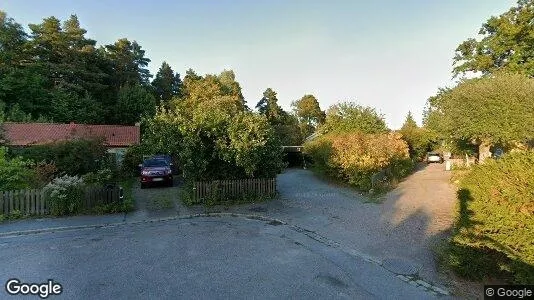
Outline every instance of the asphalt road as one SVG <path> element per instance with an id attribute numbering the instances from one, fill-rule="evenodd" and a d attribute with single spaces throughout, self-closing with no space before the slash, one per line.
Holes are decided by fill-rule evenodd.
<path id="1" fill-rule="evenodd" d="M 435 297 L 426 291 L 405 282 L 378 265 L 349 254 L 291 226 L 271 222 L 235 217 L 205 217 L 149 223 L 145 223 L 17 236 L 0 237 L 0 278 L 3 286 L 9 278 L 17 278 L 24 282 L 45 282 L 49 278 L 63 285 L 63 294 L 48 299 L 251 299 L 425 299 Z M 19 298 L 9 296 L 3 288 L 0 299 Z"/>

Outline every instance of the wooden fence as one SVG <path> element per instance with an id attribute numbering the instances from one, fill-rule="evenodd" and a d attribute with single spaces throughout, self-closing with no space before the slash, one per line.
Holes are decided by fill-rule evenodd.
<path id="1" fill-rule="evenodd" d="M 207 199 L 218 200 L 231 200 L 235 198 L 247 196 L 272 197 L 276 194 L 276 178 L 263 178 L 261 179 L 250 179 L 228 180 L 204 181 L 194 183 L 193 192 L 193 198 L 195 202 L 201 202 Z"/>
<path id="2" fill-rule="evenodd" d="M 17 212 L 23 215 L 46 215 L 50 213 L 45 193 L 43 189 L 32 189 L 28 190 L 8 191 L 0 192 L 0 215 L 9 215 L 16 211 Z M 117 187 L 110 188 L 96 187 L 89 187 L 85 189 L 84 197 L 82 200 L 82 210 L 87 211 L 98 205 L 107 204 L 120 201 L 122 200 L 122 193 L 121 188 Z"/>

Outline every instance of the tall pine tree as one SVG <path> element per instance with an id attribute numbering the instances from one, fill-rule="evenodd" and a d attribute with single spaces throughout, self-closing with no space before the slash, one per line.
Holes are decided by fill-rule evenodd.
<path id="1" fill-rule="evenodd" d="M 158 99 L 162 101 L 167 102 L 174 97 L 182 98 L 182 94 L 183 84 L 180 78 L 180 74 L 174 72 L 168 63 L 164 61 L 161 66 L 156 75 L 154 80 L 152 81 L 152 85 L 154 89 Z"/>

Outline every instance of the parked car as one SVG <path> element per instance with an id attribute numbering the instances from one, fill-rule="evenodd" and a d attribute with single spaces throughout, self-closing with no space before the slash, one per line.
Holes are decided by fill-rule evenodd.
<path id="1" fill-rule="evenodd" d="M 167 162 L 169 165 L 171 169 L 173 174 L 177 174 L 176 173 L 175 165 L 174 165 L 172 157 L 169 155 L 153 155 L 149 156 L 144 156 L 143 158 L 144 160 L 153 159 L 163 160 Z M 141 170 L 142 165 L 140 163 L 139 167 Z"/>
<path id="2" fill-rule="evenodd" d="M 173 186 L 173 179 L 172 170 L 170 164 L 166 160 L 162 159 L 156 159 L 152 158 L 150 159 L 146 159 L 141 166 L 141 174 L 140 178 L 141 188 L 144 188 L 151 184 L 158 183 L 166 184 L 168 186 Z"/>
<path id="3" fill-rule="evenodd" d="M 426 162 L 429 163 L 443 163 L 443 158 L 440 153 L 436 152 L 428 152 L 426 158 Z"/>

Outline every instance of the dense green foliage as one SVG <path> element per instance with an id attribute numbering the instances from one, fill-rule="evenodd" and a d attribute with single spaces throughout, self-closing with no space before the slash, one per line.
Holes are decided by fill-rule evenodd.
<path id="1" fill-rule="evenodd" d="M 257 103 L 256 107 L 261 115 L 264 115 L 274 129 L 276 134 L 280 138 L 281 144 L 287 146 L 296 145 L 300 145 L 302 141 L 302 134 L 300 131 L 299 122 L 297 117 L 286 112 L 279 106 L 276 92 L 269 87 L 263 94 L 262 99 Z"/>
<path id="2" fill-rule="evenodd" d="M 413 164 L 409 158 L 408 147 L 399 134 L 366 134 L 356 132 L 352 133 L 330 134 L 321 136 L 305 144 L 305 153 L 311 157 L 314 169 L 330 177 L 346 182 L 359 189 L 367 191 L 373 188 L 383 188 L 383 186 L 375 186 L 375 184 L 388 185 L 408 175 L 413 168 Z M 376 174 L 382 174 L 380 182 L 375 181 Z"/>
<path id="3" fill-rule="evenodd" d="M 201 77 L 189 71 L 184 80 L 184 99 L 172 99 L 169 110 L 161 107 L 153 118 L 146 119 L 142 146 L 138 149 L 145 154 L 166 153 L 176 157 L 179 166 L 188 180 L 198 180 L 272 177 L 282 170 L 282 152 L 280 141 L 268 120 L 265 116 L 248 111 L 244 105 L 239 85 L 231 71 L 225 71 L 219 75 L 208 75 Z"/>
<path id="4" fill-rule="evenodd" d="M 66 141 L 43 145 L 39 145 L 17 150 L 18 154 L 27 159 L 37 162 L 42 162 L 53 163 L 57 169 L 55 175 L 61 174 L 76 175 L 80 176 L 87 173 L 97 171 L 107 162 L 107 154 L 105 148 L 100 140 L 76 140 L 72 141 Z"/>
<path id="5" fill-rule="evenodd" d="M 0 10 L 0 114 L 10 121 L 42 121 L 92 123 L 111 123 L 132 124 L 140 120 L 140 115 L 137 110 L 120 115 L 115 114 L 123 111 L 125 106 L 144 107 L 148 110 L 154 110 L 156 103 L 147 101 L 145 96 L 128 99 L 126 104 L 120 96 L 120 91 L 126 86 L 134 86 L 137 90 L 144 89 L 147 93 L 152 91 L 149 80 L 152 76 L 147 69 L 150 59 L 146 58 L 140 45 L 123 38 L 112 44 L 97 47 L 96 41 L 86 38 L 86 30 L 82 28 L 76 15 L 72 15 L 63 23 L 55 17 L 48 17 L 38 24 L 29 24 L 29 33 L 25 32 L 23 27 Z M 159 77 L 154 86 L 161 86 Z M 156 88 L 156 95 L 163 93 Z"/>
<path id="6" fill-rule="evenodd" d="M 385 116 L 378 114 L 374 108 L 361 106 L 353 102 L 341 102 L 329 108 L 326 114 L 326 123 L 321 127 L 321 131 L 326 132 L 336 132 L 340 133 L 345 132 L 356 132 L 372 134 L 377 133 L 384 133 L 389 131 L 385 122 L 384 117 Z"/>
<path id="7" fill-rule="evenodd" d="M 399 131 L 402 135 L 403 139 L 408 143 L 410 153 L 410 157 L 414 159 L 422 159 L 428 151 L 430 151 L 437 147 L 438 136 L 432 131 L 427 128 L 419 127 L 413 118 L 411 112 L 409 112 L 403 125 Z"/>
<path id="8" fill-rule="evenodd" d="M 150 117 L 154 115 L 156 110 L 156 100 L 154 96 L 141 86 L 137 85 L 126 85 L 119 90 L 115 116 L 117 124 L 133 124 L 140 120 L 143 117 Z"/>
<path id="9" fill-rule="evenodd" d="M 480 72 L 485 75 L 494 73 L 501 70 L 524 73 L 530 77 L 534 76 L 534 45 L 533 41 L 534 33 L 534 1 L 530 0 L 519 0 L 517 6 L 513 7 L 508 11 L 497 17 L 493 16 L 485 22 L 479 32 L 482 39 L 478 40 L 471 38 L 461 43 L 456 50 L 454 73 L 457 75 L 469 72 Z"/>
<path id="10" fill-rule="evenodd" d="M 452 267 L 468 276 L 497 275 L 490 272 L 511 273 L 514 277 L 514 282 L 526 284 L 534 282 L 534 151 L 513 153 L 509 154 L 498 160 L 489 160 L 485 164 L 476 166 L 461 181 L 458 197 L 459 202 L 458 217 L 452 241 L 454 246 L 450 255 L 456 255 L 457 259 Z M 491 265 L 496 267 L 488 271 L 485 266 L 472 266 L 476 262 L 468 258 L 477 255 L 466 256 L 458 255 L 459 247 L 468 248 L 471 253 L 485 253 L 485 260 L 479 262 L 491 260 Z M 463 271 L 471 269 L 481 271 L 473 274 Z"/>
<path id="11" fill-rule="evenodd" d="M 182 95 L 183 84 L 178 73 L 175 74 L 171 67 L 167 62 L 163 62 L 154 79 L 152 82 L 152 85 L 154 89 L 158 99 L 166 103 L 174 97 L 180 98 L 184 95 Z"/>
<path id="12" fill-rule="evenodd" d="M 309 136 L 317 129 L 319 125 L 323 124 L 325 120 L 325 112 L 321 110 L 318 100 L 312 95 L 304 95 L 302 98 L 292 103 L 292 106 L 295 114 L 298 118 L 300 124 L 302 137 L 305 138 Z"/>
<path id="13" fill-rule="evenodd" d="M 7 191 L 24 189 L 30 187 L 32 183 L 36 180 L 36 175 L 34 171 L 30 168 L 31 164 L 31 161 L 25 160 L 19 157 L 9 159 L 7 156 L 7 149 L 4 147 L 0 147 L 0 191 Z"/>
<path id="14" fill-rule="evenodd" d="M 444 137 L 448 137 L 455 141 L 464 141 L 471 142 L 479 146 L 479 157 L 481 161 L 487 157 L 491 146 L 497 144 L 525 143 L 530 139 L 534 138 L 534 86 L 534 80 L 517 74 L 502 74 L 467 80 L 461 83 L 455 88 L 441 91 L 437 96 L 430 99 L 425 120 L 427 126 L 440 131 Z"/>

